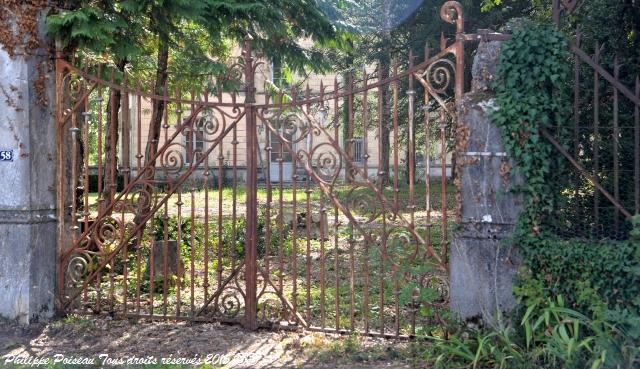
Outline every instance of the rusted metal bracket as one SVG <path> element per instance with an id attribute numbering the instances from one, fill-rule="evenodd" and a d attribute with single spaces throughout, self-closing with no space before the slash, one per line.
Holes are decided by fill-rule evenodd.
<path id="1" fill-rule="evenodd" d="M 499 157 L 506 157 L 509 155 L 505 152 L 462 152 L 461 155 L 468 156 L 479 156 L 494 157 L 492 156 Z"/>
<path id="2" fill-rule="evenodd" d="M 479 41 L 483 42 L 498 41 L 507 41 L 512 39 L 512 35 L 494 32 L 490 30 L 486 29 L 478 29 L 477 33 L 473 34 L 464 34 L 464 41 Z"/>

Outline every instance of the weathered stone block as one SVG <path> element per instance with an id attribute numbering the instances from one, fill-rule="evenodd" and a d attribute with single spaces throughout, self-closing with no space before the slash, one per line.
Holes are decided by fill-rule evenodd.
<path id="1" fill-rule="evenodd" d="M 16 320 L 24 324 L 48 319 L 54 315 L 57 235 L 55 211 L 55 148 L 56 126 L 52 113 L 54 104 L 54 87 L 51 60 L 46 50 L 41 49 L 31 55 L 16 53 L 12 58 L 0 43 L 0 149 L 13 151 L 13 161 L 0 161 L 0 317 Z M 42 16 L 39 25 L 43 35 L 45 25 Z M 42 88 L 42 80 L 46 82 Z"/>
<path id="2" fill-rule="evenodd" d="M 184 264 L 181 257 L 177 241 L 173 240 L 167 240 L 165 249 L 165 241 L 156 241 L 153 245 L 153 263 L 154 279 L 163 279 L 165 275 L 165 256 L 166 258 L 166 268 L 168 281 L 172 276 L 183 275 L 184 271 Z M 150 276 L 151 261 L 151 257 L 150 257 L 147 264 L 147 268 L 145 274 L 146 279 Z"/>
<path id="3" fill-rule="evenodd" d="M 480 92 L 490 90 L 499 63 L 501 44 L 499 41 L 493 41 L 491 42 L 480 42 L 477 51 L 477 53 L 472 66 L 472 92 Z"/>
<path id="4" fill-rule="evenodd" d="M 458 182 L 460 193 L 460 229 L 452 242 L 450 254 L 450 303 L 452 311 L 461 319 L 480 318 L 492 325 L 500 312 L 507 312 L 513 309 L 515 304 L 512 288 L 521 259 L 514 245 L 509 245 L 506 240 L 512 231 L 522 207 L 522 197 L 511 192 L 512 187 L 522 183 L 522 177 L 512 174 L 513 161 L 505 151 L 499 128 L 490 120 L 490 112 L 495 108 L 495 101 L 488 89 L 499 59 L 500 42 L 480 43 L 473 69 L 474 73 L 473 92 L 465 95 L 459 103 L 459 119 L 457 148 Z"/>

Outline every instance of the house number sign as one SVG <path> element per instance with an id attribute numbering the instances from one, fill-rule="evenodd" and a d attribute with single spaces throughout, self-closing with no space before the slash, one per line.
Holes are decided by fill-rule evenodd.
<path id="1" fill-rule="evenodd" d="M 14 157 L 14 155 L 13 150 L 10 150 L 0 149 L 0 162 L 9 162 L 13 161 Z"/>

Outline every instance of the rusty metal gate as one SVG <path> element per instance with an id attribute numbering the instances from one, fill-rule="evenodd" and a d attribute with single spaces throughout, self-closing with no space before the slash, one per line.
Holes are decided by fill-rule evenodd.
<path id="1" fill-rule="evenodd" d="M 270 66 L 252 51 L 252 40 L 246 39 L 241 63 L 230 68 L 226 78 L 243 81 L 244 88 L 207 97 L 179 90 L 148 93 L 125 72 L 58 57 L 56 64 L 58 141 L 59 257 L 59 306 L 66 313 L 90 314 L 107 313 L 118 316 L 156 319 L 237 322 L 252 330 L 262 326 L 300 326 L 310 330 L 401 336 L 416 334 L 416 327 L 437 324 L 440 310 L 447 307 L 447 252 L 456 196 L 450 179 L 455 100 L 464 92 L 464 41 L 479 39 L 482 35 L 465 35 L 461 6 L 449 1 L 441 8 L 441 19 L 456 26 L 456 40 L 442 40 L 441 51 L 431 57 L 428 47 L 424 56 L 391 67 L 388 79 L 373 67 L 285 94 L 268 92 L 260 85 Z"/>

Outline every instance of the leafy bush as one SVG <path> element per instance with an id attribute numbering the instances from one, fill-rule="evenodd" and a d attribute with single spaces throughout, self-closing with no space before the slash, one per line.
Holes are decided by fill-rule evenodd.
<path id="1" fill-rule="evenodd" d="M 532 369 L 633 368 L 640 363 L 637 358 L 640 352 L 637 346 L 629 336 L 615 325 L 603 320 L 595 320 L 566 307 L 563 299 L 560 297 L 530 304 L 517 327 L 507 327 L 498 331 L 489 331 L 465 329 L 449 338 L 429 337 L 435 344 L 426 351 L 426 356 L 433 359 L 435 368 L 505 368 Z"/>
<path id="2" fill-rule="evenodd" d="M 163 240 L 165 236 L 164 232 L 165 224 L 167 228 L 167 240 L 178 240 L 178 230 L 181 229 L 181 250 L 184 258 L 189 259 L 191 247 L 191 227 L 195 227 L 194 232 L 195 249 L 196 258 L 202 259 L 203 247 L 197 245 L 203 245 L 205 241 L 205 227 L 203 222 L 200 218 L 194 222 L 188 217 L 183 217 L 179 227 L 177 216 L 162 217 L 157 215 L 153 221 L 156 241 Z M 208 228 L 209 247 L 217 249 L 218 242 L 222 241 L 223 246 L 222 253 L 226 256 L 234 255 L 237 260 L 244 258 L 244 246 L 246 242 L 246 219 L 240 216 L 235 219 L 235 227 L 231 216 L 223 218 L 221 225 L 221 234 L 219 231 L 217 221 L 211 222 Z M 279 229 L 275 218 L 270 219 L 271 234 L 269 240 L 266 239 L 266 218 L 262 214 L 258 218 L 258 257 L 264 257 L 268 246 L 270 254 L 278 253 Z M 284 252 L 290 253 L 291 234 L 289 229 L 284 227 Z"/>

